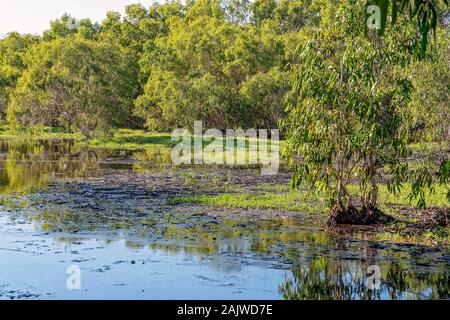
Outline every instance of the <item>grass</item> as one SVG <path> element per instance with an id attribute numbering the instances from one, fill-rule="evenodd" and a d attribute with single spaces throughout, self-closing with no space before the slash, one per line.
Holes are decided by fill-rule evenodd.
<path id="1" fill-rule="evenodd" d="M 188 204 L 205 205 L 217 207 L 247 209 L 268 209 L 282 211 L 300 212 L 304 214 L 328 212 L 325 195 L 306 190 L 299 192 L 286 191 L 286 185 L 277 185 L 273 186 L 263 185 L 259 187 L 263 194 L 237 193 L 228 193 L 216 195 L 197 195 L 182 197 L 176 197 L 168 199 L 167 203 L 171 205 Z M 405 188 L 401 194 L 394 195 L 389 193 L 385 185 L 381 185 L 379 189 L 380 208 L 386 213 L 391 215 L 397 220 L 388 225 L 376 229 L 375 233 L 356 232 L 352 235 L 356 238 L 390 242 L 417 243 L 428 245 L 450 245 L 450 227 L 437 227 L 430 229 L 415 229 L 407 226 L 422 220 L 421 211 L 416 209 L 410 202 L 408 197 L 409 187 Z M 450 204 L 446 198 L 446 188 L 442 186 L 435 186 L 435 192 L 427 197 L 427 207 L 450 208 Z M 350 185 L 348 190 L 352 193 L 357 193 L 358 185 Z M 400 208 L 406 209 L 407 215 L 402 217 Z"/>
<path id="2" fill-rule="evenodd" d="M 405 185 L 400 194 L 393 194 L 389 192 L 386 185 L 379 185 L 379 192 L 380 206 L 385 209 L 388 206 L 414 206 L 415 202 L 410 203 L 409 195 L 411 191 L 410 184 Z M 450 204 L 446 198 L 447 189 L 442 185 L 434 185 L 434 193 L 426 193 L 426 203 L 428 207 L 450 207 Z M 351 194 L 357 194 L 359 186 L 355 185 L 350 185 L 348 189 Z"/>
<path id="3" fill-rule="evenodd" d="M 183 197 L 175 197 L 168 200 L 168 205 L 176 205 L 185 203 L 217 206 L 230 208 L 253 209 L 269 209 L 285 211 L 293 211 L 307 213 L 311 213 L 322 212 L 324 208 L 324 199 L 322 197 L 315 195 L 311 192 L 292 192 L 288 193 L 268 193 L 260 195 L 248 194 L 244 193 L 232 194 L 229 193 L 211 196 L 209 195 L 198 195 Z"/>
<path id="4" fill-rule="evenodd" d="M 171 141 L 171 135 L 167 133 L 153 133 L 137 130 L 121 129 L 113 136 L 93 139 L 88 141 L 88 146 L 93 148 L 116 149 L 138 150 L 145 149 L 171 149 L 178 143 Z"/>
<path id="5" fill-rule="evenodd" d="M 417 143 L 413 143 L 408 145 L 408 149 L 414 153 L 426 153 L 435 152 L 443 149 L 444 148 L 449 147 L 444 144 L 435 142 L 426 141 L 428 142 Z"/>
<path id="6" fill-rule="evenodd" d="M 31 132 L 25 130 L 13 131 L 7 126 L 4 125 L 0 127 L 0 138 L 9 139 L 73 139 L 92 148 L 117 149 L 137 150 L 155 148 L 166 148 L 170 149 L 177 143 L 171 142 L 171 135 L 167 133 L 152 133 L 139 130 L 121 129 L 117 131 L 115 135 L 96 138 L 86 141 L 81 134 L 64 132 L 62 129 L 46 127 L 38 131 L 29 133 Z"/>
<path id="7" fill-rule="evenodd" d="M 44 127 L 40 130 L 35 132 L 31 132 L 27 130 L 12 131 L 9 126 L 5 125 L 0 125 L 0 138 L 7 139 L 33 139 L 37 140 L 42 139 L 71 139 L 82 140 L 82 136 L 80 134 L 68 133 L 63 130 L 59 128 Z"/>

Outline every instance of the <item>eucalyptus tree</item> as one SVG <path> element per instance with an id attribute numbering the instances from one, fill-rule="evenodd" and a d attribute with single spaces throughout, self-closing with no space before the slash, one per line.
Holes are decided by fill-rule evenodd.
<path id="1" fill-rule="evenodd" d="M 413 142 L 422 140 L 428 142 L 437 142 L 437 141 L 450 143 L 450 40 L 450 33 L 445 31 L 445 27 L 439 28 L 436 40 L 432 45 L 429 51 L 430 57 L 415 62 L 404 71 L 411 75 L 414 88 L 415 88 L 410 106 L 413 112 L 411 122 L 411 138 Z M 448 150 L 450 151 L 450 146 L 447 145 Z"/>
<path id="2" fill-rule="evenodd" d="M 433 183 L 438 180 L 448 186 L 449 160 L 441 159 L 439 168 L 430 164 L 429 170 L 408 170 L 408 162 L 403 161 L 408 154 L 407 143 L 407 123 L 410 118 L 409 104 L 413 90 L 412 82 L 401 70 L 413 60 L 413 44 L 414 26 L 406 19 L 399 20 L 381 35 L 378 31 L 365 31 L 363 1 L 344 1 L 337 10 L 332 21 L 323 21 L 313 38 L 304 41 L 299 47 L 299 63 L 292 67 L 292 89 L 287 98 L 288 117 L 282 123 L 287 135 L 285 155 L 289 163 L 294 169 L 293 188 L 305 183 L 330 194 L 330 203 L 333 207 L 330 223 L 365 223 L 378 222 L 383 216 L 378 208 L 378 186 L 384 170 L 390 192 L 399 192 L 404 181 L 411 181 L 412 190 L 410 197 L 417 200 L 420 207 L 425 205 L 425 188 L 433 190 Z M 348 191 L 348 185 L 353 182 L 360 183 L 360 192 L 356 196 Z"/>

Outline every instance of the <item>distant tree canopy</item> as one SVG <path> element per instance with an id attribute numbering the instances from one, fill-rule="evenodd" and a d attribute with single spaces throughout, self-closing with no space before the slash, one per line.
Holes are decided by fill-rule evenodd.
<path id="1" fill-rule="evenodd" d="M 123 16 L 116 12 L 108 12 L 101 24 L 85 19 L 77 20 L 67 14 L 50 23 L 50 28 L 40 36 L 22 35 L 12 32 L 0 40 L 0 110 L 4 119 L 17 126 L 33 124 L 64 126 L 91 135 L 120 126 L 140 127 L 152 130 L 170 130 L 176 127 L 191 127 L 194 120 L 203 120 L 206 126 L 220 129 L 241 127 L 274 128 L 285 115 L 285 97 L 292 87 L 293 67 L 303 61 L 297 49 L 334 21 L 344 31 L 348 26 L 337 18 L 338 9 L 345 5 L 353 6 L 360 16 L 356 23 L 363 30 L 366 25 L 366 7 L 371 4 L 379 4 L 383 14 L 383 31 L 389 21 L 400 24 L 407 22 L 410 26 L 403 36 L 405 49 L 413 56 L 424 52 L 422 44 L 427 43 L 429 56 L 440 55 L 442 59 L 425 59 L 416 63 L 413 69 L 402 69 L 414 77 L 415 90 L 410 103 L 417 112 L 411 121 L 411 129 L 438 127 L 444 133 L 448 118 L 439 116 L 445 109 L 449 97 L 436 94 L 445 88 L 429 88 L 435 84 L 446 85 L 445 68 L 448 57 L 444 50 L 448 45 L 448 27 L 443 25 L 446 0 L 254 0 L 187 0 L 153 4 L 148 9 L 139 4 L 127 6 Z M 440 106 L 427 109 L 427 118 L 434 120 L 424 125 L 423 106 L 425 98 L 429 105 Z"/>
<path id="2" fill-rule="evenodd" d="M 121 48 L 109 43 L 70 37 L 63 37 L 50 42 L 43 42 L 33 47 L 29 53 L 23 57 L 27 67 L 18 81 L 15 90 L 12 94 L 7 114 L 8 121 L 15 126 L 24 127 L 47 125 L 57 127 L 65 127 L 70 130 L 77 129 L 89 138 L 99 131 L 107 132 L 113 128 L 123 125 L 125 120 L 131 109 L 136 84 L 132 73 L 127 64 L 129 57 L 121 51 Z"/>
<path id="3" fill-rule="evenodd" d="M 30 46 L 39 42 L 39 38 L 28 35 L 23 36 L 17 33 L 13 32 L 0 40 L 0 112 L 4 114 L 10 101 L 9 98 L 10 94 L 14 91 L 18 80 L 23 72 L 27 67 L 24 61 L 24 55 Z"/>

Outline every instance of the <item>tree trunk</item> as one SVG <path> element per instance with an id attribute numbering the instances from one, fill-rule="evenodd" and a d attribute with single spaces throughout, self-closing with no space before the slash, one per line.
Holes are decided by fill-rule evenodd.
<path id="1" fill-rule="evenodd" d="M 369 203 L 370 208 L 374 208 L 373 209 L 377 207 L 378 197 L 378 184 L 377 186 L 375 175 L 373 175 L 370 180 L 371 186 L 370 196 Z"/>
<path id="2" fill-rule="evenodd" d="M 369 179 L 371 190 L 370 188 L 368 203 L 367 202 L 367 207 L 371 209 L 375 209 L 377 207 L 378 195 L 378 187 L 376 179 L 376 170 L 377 172 L 372 154 L 369 157 L 369 169 L 370 179 Z"/>

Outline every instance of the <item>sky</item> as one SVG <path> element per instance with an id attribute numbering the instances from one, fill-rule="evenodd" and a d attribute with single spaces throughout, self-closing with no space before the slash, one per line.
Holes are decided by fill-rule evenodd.
<path id="1" fill-rule="evenodd" d="M 22 33 L 40 34 L 49 28 L 50 21 L 61 17 L 64 13 L 68 13 L 78 19 L 87 18 L 91 18 L 91 20 L 101 22 L 106 16 L 107 11 L 117 11 L 123 13 L 126 5 L 136 3 L 140 3 L 147 7 L 156 2 L 165 2 L 162 0 L 0 0 L 0 37 L 10 32 L 15 31 Z"/>

